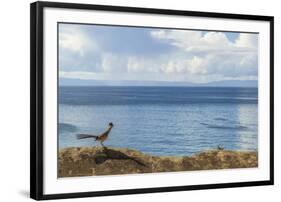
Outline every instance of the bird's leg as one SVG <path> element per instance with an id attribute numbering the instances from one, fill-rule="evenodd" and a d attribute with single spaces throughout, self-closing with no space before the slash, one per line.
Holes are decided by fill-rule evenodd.
<path id="1" fill-rule="evenodd" d="M 102 147 L 105 147 L 103 144 L 102 140 L 100 143 L 101 143 Z"/>

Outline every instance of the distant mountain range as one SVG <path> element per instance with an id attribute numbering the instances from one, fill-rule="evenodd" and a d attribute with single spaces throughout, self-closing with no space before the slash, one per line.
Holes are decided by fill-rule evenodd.
<path id="1" fill-rule="evenodd" d="M 68 78 L 60 78 L 59 81 L 59 85 L 62 86 L 180 86 L 201 87 L 205 87 L 203 86 L 210 87 L 257 87 L 258 85 L 258 81 L 256 80 L 228 80 L 218 81 L 206 83 L 201 83 L 181 82 L 159 81 L 135 81 L 125 80 L 121 81 L 97 80 L 72 79 Z"/>

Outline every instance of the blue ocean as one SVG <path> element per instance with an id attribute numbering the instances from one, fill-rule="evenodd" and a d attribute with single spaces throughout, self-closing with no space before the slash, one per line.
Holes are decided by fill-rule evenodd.
<path id="1" fill-rule="evenodd" d="M 104 142 L 105 146 L 136 149 L 148 154 L 164 156 L 180 156 L 191 155 L 205 150 L 216 149 L 218 145 L 230 150 L 257 150 L 258 144 L 258 88 L 224 87 L 131 87 L 93 86 L 85 87 L 59 86 L 59 148 L 83 146 L 96 146 L 100 144 L 90 139 L 76 140 L 76 134 L 81 133 L 89 133 L 97 135 L 105 131 L 109 122 L 114 122 L 114 127 L 111 132 L 108 140 Z"/>

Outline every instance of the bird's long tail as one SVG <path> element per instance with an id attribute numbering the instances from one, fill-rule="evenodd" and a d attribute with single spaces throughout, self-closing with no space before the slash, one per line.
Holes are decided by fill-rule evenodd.
<path id="1" fill-rule="evenodd" d="M 93 139 L 97 140 L 98 136 L 94 135 L 84 134 L 78 134 L 76 135 L 77 139 L 82 139 L 91 138 L 95 138 Z"/>

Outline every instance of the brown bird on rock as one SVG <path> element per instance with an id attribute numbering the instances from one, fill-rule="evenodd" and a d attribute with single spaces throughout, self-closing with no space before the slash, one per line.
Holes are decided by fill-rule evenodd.
<path id="1" fill-rule="evenodd" d="M 94 138 L 96 140 L 94 141 L 99 141 L 104 148 L 103 142 L 107 139 L 110 132 L 113 127 L 114 126 L 112 122 L 110 122 L 108 126 L 108 129 L 103 133 L 99 135 L 85 134 L 77 134 L 77 139 L 78 139 Z"/>

